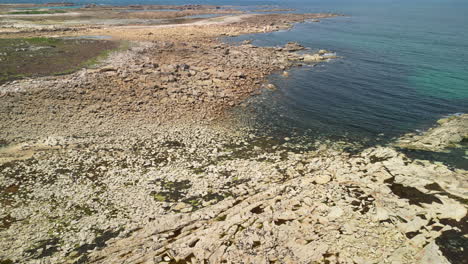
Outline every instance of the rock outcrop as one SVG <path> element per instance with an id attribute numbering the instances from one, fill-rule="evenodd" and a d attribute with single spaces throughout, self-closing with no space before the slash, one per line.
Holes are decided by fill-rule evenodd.
<path id="1" fill-rule="evenodd" d="M 415 149 L 433 151 L 442 151 L 447 148 L 452 147 L 456 147 L 463 141 L 468 141 L 468 114 L 463 114 L 459 115 L 455 115 L 439 120 L 437 126 L 426 131 L 421 134 L 408 134 L 406 135 L 396 142 L 396 145 L 403 148 Z"/>
<path id="2" fill-rule="evenodd" d="M 232 128 L 213 127 L 153 126 L 115 131 L 110 134 L 84 138 L 50 137 L 38 143 L 41 147 L 28 159 L 3 164 L 0 168 L 2 197 L 0 241 L 3 251 L 2 257 L 27 263 L 38 260 L 54 262 L 119 263 L 204 262 L 286 262 L 377 263 L 389 260 L 401 263 L 430 263 L 436 261 L 453 261 L 453 256 L 464 256 L 448 245 L 465 241 L 467 210 L 467 171 L 450 169 L 443 165 L 421 160 L 410 160 L 403 154 L 389 147 L 373 147 L 356 154 L 350 154 L 333 144 L 325 147 L 319 141 L 311 151 L 302 148 L 310 142 L 274 144 L 241 129 L 233 135 Z"/>

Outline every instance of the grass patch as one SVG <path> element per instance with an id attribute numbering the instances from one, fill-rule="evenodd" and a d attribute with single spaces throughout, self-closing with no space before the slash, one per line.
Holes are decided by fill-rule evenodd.
<path id="1" fill-rule="evenodd" d="M 105 50 L 100 53 L 99 55 L 94 57 L 87 60 L 75 67 L 61 72 L 57 72 L 53 74 L 56 75 L 63 75 L 72 73 L 83 68 L 94 68 L 96 67 L 106 59 L 114 52 L 116 52 L 124 50 L 129 48 L 130 46 L 129 42 L 121 42 L 117 48 Z"/>
<path id="2" fill-rule="evenodd" d="M 221 215 L 223 216 L 219 216 L 214 219 L 216 221 L 225 221 L 227 217 L 227 215 Z"/>
<path id="3" fill-rule="evenodd" d="M 16 80 L 21 79 L 26 77 L 25 75 L 21 74 L 13 74 L 15 75 L 1 76 L 0 74 L 0 84 L 4 83 L 5 82 L 12 80 Z"/>
<path id="4" fill-rule="evenodd" d="M 153 197 L 156 201 L 160 202 L 164 202 L 166 199 L 166 197 L 160 194 L 154 194 Z"/>
<path id="5" fill-rule="evenodd" d="M 38 37 L 34 37 L 32 38 L 28 38 L 24 39 L 24 41 L 31 45 L 52 45 L 60 43 L 60 39 L 54 38 Z"/>
<path id="6" fill-rule="evenodd" d="M 96 66 L 108 57 L 111 53 L 129 48 L 130 44 L 127 42 L 117 42 L 106 40 L 78 39 L 68 39 L 37 37 L 32 38 L 14 39 L 0 39 L 0 84 L 13 80 L 31 77 L 69 74 L 83 68 L 87 68 Z"/>

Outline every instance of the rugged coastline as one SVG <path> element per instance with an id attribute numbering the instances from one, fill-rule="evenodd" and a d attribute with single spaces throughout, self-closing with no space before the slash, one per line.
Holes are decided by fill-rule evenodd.
<path id="1" fill-rule="evenodd" d="M 463 249 L 467 242 L 467 171 L 431 161 L 410 159 L 392 146 L 370 148 L 358 153 L 348 153 L 343 144 L 258 136 L 254 130 L 227 114 L 226 110 L 241 106 L 245 99 L 272 87 L 264 78 L 274 72 L 284 72 L 285 79 L 289 67 L 325 62 L 324 50 L 307 50 L 298 43 L 286 43 L 281 47 L 257 47 L 247 42 L 234 45 L 223 43 L 221 37 L 286 29 L 294 23 L 335 16 L 327 14 L 233 14 L 228 16 L 167 25 L 85 25 L 54 28 L 4 28 L 7 37 L 61 36 L 102 35 L 131 42 L 131 48 L 113 53 L 98 66 L 59 76 L 48 76 L 12 81 L 0 86 L 0 249 L 0 263 L 240 263 L 463 263 L 467 256 Z M 467 140 L 466 115 L 439 122 L 441 126 L 414 138 L 403 137 L 397 144 L 424 144 L 436 136 L 440 141 L 431 150 L 439 150 Z"/>

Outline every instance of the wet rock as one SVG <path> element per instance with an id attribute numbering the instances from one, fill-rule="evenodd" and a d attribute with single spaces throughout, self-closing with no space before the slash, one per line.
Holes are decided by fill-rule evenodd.
<path id="1" fill-rule="evenodd" d="M 320 56 L 324 57 L 322 58 L 326 60 L 329 59 L 335 59 L 339 57 L 335 54 L 337 53 L 326 53 Z"/>
<path id="2" fill-rule="evenodd" d="M 292 52 L 302 50 L 306 48 L 304 47 L 298 43 L 296 42 L 291 42 L 287 43 L 284 47 L 283 50 L 290 52 Z"/>
<path id="3" fill-rule="evenodd" d="M 170 73 L 174 73 L 178 71 L 179 67 L 179 65 L 175 64 L 171 64 L 169 65 L 164 65 L 160 67 L 161 71 L 161 72 Z"/>
<path id="4" fill-rule="evenodd" d="M 327 53 L 331 53 L 329 51 L 321 49 L 321 50 L 318 51 L 319 56 L 320 55 L 323 55 Z"/>
<path id="5" fill-rule="evenodd" d="M 179 211 L 187 207 L 188 205 L 184 203 L 180 202 L 181 203 L 177 203 L 173 208 L 175 210 Z"/>
<path id="6" fill-rule="evenodd" d="M 318 54 L 316 54 L 310 55 L 308 54 L 304 56 L 303 61 L 306 62 L 319 62 L 323 60 L 324 60 L 324 58 Z"/>
<path id="7" fill-rule="evenodd" d="M 463 115 L 453 116 L 443 119 L 438 122 L 439 125 L 426 131 L 420 135 L 408 134 L 397 141 L 395 145 L 403 148 L 425 150 L 438 152 L 450 147 L 456 147 L 458 143 L 468 138 L 468 114 L 461 114 Z"/>

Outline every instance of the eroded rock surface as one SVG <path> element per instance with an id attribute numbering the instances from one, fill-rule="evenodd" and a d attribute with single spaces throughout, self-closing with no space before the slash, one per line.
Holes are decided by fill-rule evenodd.
<path id="1" fill-rule="evenodd" d="M 91 138 L 68 138 L 48 139 L 50 149 L 36 152 L 31 159 L 2 164 L 1 171 L 2 200 L 0 242 L 4 250 L 1 257 L 29 263 L 39 260 L 64 263 L 153 263 L 183 261 L 192 263 L 248 262 L 306 263 L 310 262 L 351 263 L 381 263 L 388 260 L 403 263 L 420 263 L 434 259 L 446 260 L 452 249 L 443 247 L 445 237 L 463 241 L 466 230 L 467 204 L 466 170 L 454 170 L 426 161 L 413 161 L 393 149 L 385 147 L 371 148 L 357 154 L 350 154 L 333 145 L 325 147 L 318 142 L 274 143 L 269 139 L 242 133 L 233 134 L 228 130 L 197 127 L 183 128 L 167 127 L 146 127 L 144 133 L 137 129 L 127 135 L 98 136 Z"/>
<path id="2" fill-rule="evenodd" d="M 115 242 L 102 251 L 93 253 L 91 259 L 101 263 L 113 263 L 123 261 L 131 263 L 149 263 L 163 261 L 182 261 L 218 263 L 224 261 L 236 263 L 242 261 L 253 263 L 261 262 L 296 263 L 325 262 L 338 263 L 379 263 L 389 260 L 401 263 L 420 263 L 424 259 L 445 259 L 440 252 L 433 248 L 422 248 L 448 230 L 455 230 L 463 237 L 463 230 L 446 224 L 446 220 L 461 221 L 466 215 L 466 200 L 460 196 L 458 201 L 417 186 L 403 184 L 405 177 L 410 177 L 415 181 L 424 181 L 427 185 L 436 184 L 424 175 L 436 172 L 432 166 L 409 164 L 405 157 L 390 148 L 368 149 L 359 156 L 351 156 L 343 152 L 309 153 L 288 156 L 286 163 L 289 171 L 281 181 L 262 184 L 260 190 L 252 190 L 253 194 L 228 199 L 192 214 L 170 215 L 157 220 L 128 238 Z M 457 178 L 466 176 L 466 171 L 447 172 L 447 177 Z M 325 184 L 316 183 L 316 179 L 331 174 L 332 180 Z M 387 152 L 381 161 L 371 160 L 382 152 Z M 412 191 L 400 192 L 403 188 L 420 190 L 421 194 Z M 417 166 L 420 172 L 415 174 L 410 165 Z M 248 167 L 256 167 L 258 172 L 263 166 L 252 164 Z"/>
<path id="3" fill-rule="evenodd" d="M 468 114 L 461 114 L 452 116 L 439 120 L 437 126 L 426 131 L 421 134 L 409 134 L 399 140 L 396 144 L 401 147 L 406 148 L 433 151 L 442 151 L 449 147 L 457 147 L 460 143 L 468 141 Z"/>

